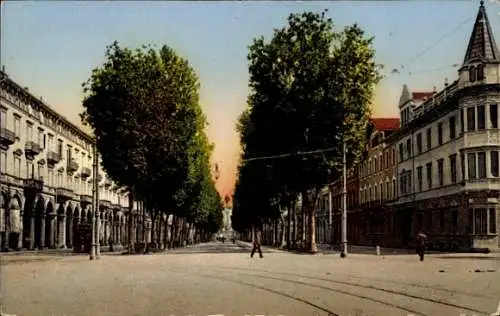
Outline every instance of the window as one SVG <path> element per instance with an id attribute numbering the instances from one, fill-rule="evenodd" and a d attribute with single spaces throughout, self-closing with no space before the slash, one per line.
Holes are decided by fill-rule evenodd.
<path id="1" fill-rule="evenodd" d="M 440 146 L 443 142 L 443 123 L 438 123 L 438 143 Z"/>
<path id="2" fill-rule="evenodd" d="M 7 128 L 7 112 L 5 108 L 0 108 L 0 128 Z"/>
<path id="3" fill-rule="evenodd" d="M 27 121 L 26 124 L 27 131 L 26 134 L 27 139 L 25 140 L 29 141 L 33 141 L 33 125 L 32 123 Z"/>
<path id="4" fill-rule="evenodd" d="M 418 133 L 416 137 L 417 147 L 417 154 L 419 154 L 423 151 L 422 148 L 422 134 L 420 133 Z"/>
<path id="5" fill-rule="evenodd" d="M 471 107 L 467 108 L 467 130 L 470 131 L 474 131 L 475 129 L 475 109 L 474 107 Z"/>
<path id="6" fill-rule="evenodd" d="M 450 155 L 449 159 L 450 161 L 450 175 L 451 183 L 453 183 L 453 184 L 457 182 L 457 171 L 456 158 L 456 154 L 452 154 L 454 155 Z"/>
<path id="7" fill-rule="evenodd" d="M 52 134 L 48 134 L 48 141 L 47 146 L 48 150 L 52 151 L 54 150 L 53 145 L 54 147 L 54 136 Z"/>
<path id="8" fill-rule="evenodd" d="M 431 129 L 432 128 L 428 128 L 426 131 L 427 145 L 427 150 L 430 150 L 432 146 Z"/>
<path id="9" fill-rule="evenodd" d="M 14 131 L 17 137 L 20 137 L 20 124 L 21 126 L 20 116 L 16 114 L 14 114 Z"/>
<path id="10" fill-rule="evenodd" d="M 3 173 L 7 173 L 7 152 L 2 150 L 1 152 L 0 150 L 0 172 Z"/>
<path id="11" fill-rule="evenodd" d="M 27 161 L 26 166 L 26 178 L 34 178 L 34 166 L 32 161 Z"/>
<path id="12" fill-rule="evenodd" d="M 489 108 L 490 112 L 490 127 L 493 128 L 498 128 L 498 109 L 497 104 L 490 104 Z"/>
<path id="13" fill-rule="evenodd" d="M 488 215 L 487 210 L 483 208 L 479 208 L 477 209 L 473 209 L 469 211 L 472 212 L 473 221 L 472 228 L 472 233 L 474 234 L 478 234 L 483 235 L 487 233 L 488 219 L 487 220 Z"/>
<path id="14" fill-rule="evenodd" d="M 460 121 L 461 131 L 463 134 L 464 130 L 464 119 L 465 113 L 464 109 L 461 109 L 460 114 Z"/>
<path id="15" fill-rule="evenodd" d="M 49 186 L 53 186 L 55 185 L 54 182 L 54 178 L 53 169 L 48 169 L 48 182 Z"/>
<path id="16" fill-rule="evenodd" d="M 444 185 L 444 181 L 443 168 L 444 163 L 443 159 L 439 159 L 438 162 L 438 178 L 439 184 L 440 186 Z"/>
<path id="17" fill-rule="evenodd" d="M 468 155 L 467 153 L 468 167 L 468 178 L 471 179 L 475 179 L 477 178 L 476 171 L 476 157 L 475 153 L 469 153 Z"/>
<path id="18" fill-rule="evenodd" d="M 410 158 L 412 154 L 411 149 L 411 139 L 407 139 L 406 144 L 406 149 L 408 156 L 406 157 Z"/>
<path id="19" fill-rule="evenodd" d="M 482 179 L 486 178 L 486 156 L 485 152 L 479 152 L 478 155 L 478 178 Z"/>
<path id="20" fill-rule="evenodd" d="M 489 218 L 488 229 L 488 233 L 491 234 L 495 234 L 497 233 L 496 224 L 496 210 L 495 208 L 491 208 L 490 207 L 488 216 Z"/>
<path id="21" fill-rule="evenodd" d="M 44 148 L 45 147 L 44 140 L 44 130 L 40 128 L 38 130 L 38 144 L 39 144 L 41 148 Z"/>
<path id="22" fill-rule="evenodd" d="M 59 154 L 59 159 L 62 159 L 63 151 L 63 141 L 59 139 L 58 138 L 57 151 L 58 156 Z"/>
<path id="23" fill-rule="evenodd" d="M 492 176 L 497 177 L 499 176 L 499 155 L 498 151 L 491 151 L 490 154 L 491 172 Z"/>
<path id="24" fill-rule="evenodd" d="M 19 156 L 15 155 L 14 156 L 14 176 L 21 178 L 21 158 Z"/>
<path id="25" fill-rule="evenodd" d="M 67 153 L 66 158 L 67 156 L 67 162 L 69 166 L 70 161 L 71 163 L 72 155 L 72 149 L 69 145 L 67 148 Z"/>
<path id="26" fill-rule="evenodd" d="M 484 65 L 478 65 L 477 68 L 477 80 L 480 81 L 484 80 L 485 76 L 484 78 Z"/>
<path id="27" fill-rule="evenodd" d="M 462 180 L 465 180 L 465 170 L 466 172 L 465 165 L 465 157 L 464 153 L 462 153 L 460 154 L 461 162 L 461 168 Z"/>
<path id="28" fill-rule="evenodd" d="M 395 199 L 397 195 L 397 184 L 395 179 L 393 179 L 392 182 L 392 198 Z"/>
<path id="29" fill-rule="evenodd" d="M 427 185 L 428 189 L 432 188 L 432 162 L 426 164 L 426 169 L 427 181 Z"/>
<path id="30" fill-rule="evenodd" d="M 385 192 L 386 196 L 386 199 L 389 200 L 390 196 L 390 188 L 389 181 L 387 181 L 386 184 L 386 188 Z"/>
<path id="31" fill-rule="evenodd" d="M 385 193 L 384 195 L 383 185 L 381 182 L 379 185 L 380 196 L 380 200 L 384 199 L 384 197 Z"/>
<path id="32" fill-rule="evenodd" d="M 476 69 L 475 67 L 471 67 L 469 70 L 469 81 L 471 82 L 475 82 L 476 80 Z"/>
<path id="33" fill-rule="evenodd" d="M 424 167 L 421 166 L 417 167 L 417 179 L 418 191 L 422 191 L 423 189 L 423 168 Z"/>
<path id="34" fill-rule="evenodd" d="M 477 117 L 478 123 L 478 130 L 484 130 L 486 126 L 485 111 L 485 107 L 484 105 L 481 105 L 477 106 L 477 113 L 478 119 Z"/>
<path id="35" fill-rule="evenodd" d="M 449 118 L 449 135 L 450 139 L 455 139 L 456 135 L 456 118 L 457 117 L 453 116 Z"/>
<path id="36" fill-rule="evenodd" d="M 403 145 L 401 142 L 399 145 L 399 160 L 400 162 L 404 160 L 403 151 Z"/>
<path id="37" fill-rule="evenodd" d="M 38 177 L 39 179 L 43 179 L 44 177 L 44 166 L 42 164 L 38 164 L 37 171 Z"/>

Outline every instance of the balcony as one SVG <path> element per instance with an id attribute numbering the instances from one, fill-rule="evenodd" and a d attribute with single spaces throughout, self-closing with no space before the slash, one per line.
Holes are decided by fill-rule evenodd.
<path id="1" fill-rule="evenodd" d="M 100 183 L 101 182 L 103 178 L 101 174 L 98 174 L 97 177 L 97 183 Z"/>
<path id="2" fill-rule="evenodd" d="M 0 128 L 0 145 L 7 147 L 15 143 L 16 139 L 16 136 L 14 132 L 8 129 L 4 128 Z"/>
<path id="3" fill-rule="evenodd" d="M 100 207 L 109 209 L 110 207 L 111 209 L 111 202 L 107 200 L 100 200 L 99 203 Z"/>
<path id="4" fill-rule="evenodd" d="M 42 179 L 36 179 L 33 178 L 29 179 L 25 179 L 24 182 L 24 188 L 27 194 L 28 193 L 35 194 L 40 193 L 43 191 L 44 183 Z"/>
<path id="5" fill-rule="evenodd" d="M 73 160 L 70 160 L 68 163 L 67 167 L 66 169 L 67 173 L 71 174 L 78 170 L 79 166 L 78 163 Z"/>
<path id="6" fill-rule="evenodd" d="M 112 180 L 108 178 L 107 178 L 104 185 L 105 185 L 106 188 L 109 188 L 112 184 Z"/>
<path id="7" fill-rule="evenodd" d="M 91 171 L 90 168 L 84 167 L 83 166 L 81 173 L 81 177 L 85 179 L 86 178 L 87 178 L 91 175 Z"/>
<path id="8" fill-rule="evenodd" d="M 75 199 L 75 195 L 73 191 L 73 190 L 67 188 L 61 187 L 59 187 L 57 188 L 56 189 L 57 203 L 62 203 L 72 199 Z"/>
<path id="9" fill-rule="evenodd" d="M 61 156 L 57 153 L 53 151 L 48 151 L 47 154 L 47 164 L 51 166 L 53 166 L 61 161 Z"/>
<path id="10" fill-rule="evenodd" d="M 91 204 L 92 202 L 92 196 L 88 195 L 80 195 L 80 201 L 82 208 L 86 207 L 86 206 Z"/>
<path id="11" fill-rule="evenodd" d="M 34 157 L 41 153 L 42 149 L 40 145 L 37 143 L 33 141 L 27 141 L 25 145 L 25 155 L 28 157 Z"/>
<path id="12" fill-rule="evenodd" d="M 117 211 L 120 211 L 121 210 L 121 206 L 118 204 L 114 204 L 114 202 L 111 206 L 111 208 Z"/>

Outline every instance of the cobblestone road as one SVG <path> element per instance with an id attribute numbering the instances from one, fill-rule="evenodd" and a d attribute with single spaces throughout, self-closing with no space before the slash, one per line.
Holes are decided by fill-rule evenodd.
<path id="1" fill-rule="evenodd" d="M 2 258 L 1 291 L 4 313 L 17 316 L 62 315 L 177 315 L 297 315 L 379 315 L 383 316 L 402 315 L 489 315 L 496 310 L 500 300 L 500 262 L 497 255 L 429 255 L 424 262 L 418 262 L 416 255 L 403 255 L 381 256 L 354 254 L 343 260 L 336 254 L 329 254 L 310 256 L 265 249 L 264 260 L 257 257 L 250 259 L 248 244 L 235 245 L 227 242 L 205 244 L 154 255 L 134 256 L 103 256 L 100 260 L 90 262 L 86 256 L 6 256 Z"/>

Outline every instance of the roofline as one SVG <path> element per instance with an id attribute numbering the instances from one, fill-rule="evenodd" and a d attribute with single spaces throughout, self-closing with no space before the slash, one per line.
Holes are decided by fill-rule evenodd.
<path id="1" fill-rule="evenodd" d="M 51 114 L 55 116 L 61 121 L 77 132 L 86 140 L 92 143 L 95 142 L 95 137 L 94 137 L 87 133 L 70 121 L 65 117 L 50 107 L 48 104 L 36 97 L 30 92 L 24 88 L 8 76 L 6 72 L 0 70 L 0 73 L 5 80 L 0 81 L 0 83 L 7 83 L 12 85 L 19 91 L 20 91 L 26 95 L 39 105 L 45 110 Z"/>

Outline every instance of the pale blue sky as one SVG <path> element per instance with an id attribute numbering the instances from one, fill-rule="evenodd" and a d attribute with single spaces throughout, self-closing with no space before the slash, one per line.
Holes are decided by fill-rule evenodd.
<path id="1" fill-rule="evenodd" d="M 211 3 L 193 2 L 40 2 L 2 2 L 1 64 L 6 66 L 7 73 L 22 85 L 27 86 L 36 96 L 42 96 L 50 105 L 77 124 L 82 96 L 81 83 L 89 77 L 91 69 L 102 64 L 105 46 L 117 39 L 123 45 L 136 47 L 148 43 L 171 46 L 191 62 L 201 78 L 201 99 L 211 125 L 209 135 L 216 143 L 215 159 L 221 163 L 221 185 L 224 191 L 231 187 L 237 154 L 237 139 L 234 129 L 234 121 L 245 105 L 247 90 L 247 47 L 253 38 L 262 35 L 269 38 L 274 28 L 285 25 L 287 16 L 292 12 L 329 8 L 329 15 L 339 27 L 356 22 L 374 37 L 378 61 L 386 66 L 385 73 L 393 68 L 408 64 L 412 59 L 446 34 L 450 34 L 411 65 L 411 72 L 425 72 L 417 75 L 399 75 L 385 79 L 378 89 L 374 106 L 376 115 L 395 115 L 401 86 L 405 83 L 413 90 L 431 90 L 433 85 L 442 88 L 445 76 L 451 81 L 456 80 L 456 69 L 450 67 L 456 63 L 461 64 L 480 1 L 317 2 L 215 2 Z M 500 40 L 500 3 L 486 1 L 489 18 L 497 40 Z M 426 70 L 446 68 L 433 73 Z"/>

